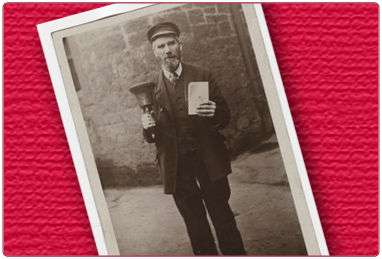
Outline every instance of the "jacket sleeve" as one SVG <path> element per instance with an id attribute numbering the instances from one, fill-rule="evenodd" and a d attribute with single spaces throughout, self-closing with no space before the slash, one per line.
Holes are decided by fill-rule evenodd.
<path id="1" fill-rule="evenodd" d="M 155 141 L 156 128 L 157 126 L 156 127 L 155 125 L 154 130 L 145 130 L 142 126 L 142 133 L 144 138 L 147 143 L 154 143 Z M 154 94 L 154 92 L 153 91 L 152 100 L 155 102 Z M 153 81 L 153 82 L 157 82 L 157 76 Z M 152 133 L 154 133 L 154 138 L 152 137 Z M 156 120 L 155 114 L 154 116 L 154 120 Z M 154 102 L 154 106 L 155 104 Z"/>
<path id="2" fill-rule="evenodd" d="M 214 102 L 215 102 L 216 106 L 215 114 L 214 117 L 210 118 L 210 124 L 215 128 L 219 130 L 223 129 L 229 124 L 230 120 L 230 111 L 228 106 L 227 103 L 222 95 L 219 87 L 213 74 L 209 71 L 208 73 L 209 83 L 209 99 Z"/>
<path id="3" fill-rule="evenodd" d="M 146 142 L 150 143 L 154 143 L 155 142 L 155 138 L 153 138 L 151 132 L 142 128 L 143 136 Z"/>

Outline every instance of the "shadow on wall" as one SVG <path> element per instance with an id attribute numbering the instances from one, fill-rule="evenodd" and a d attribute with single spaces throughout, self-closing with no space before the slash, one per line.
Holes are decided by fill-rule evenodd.
<path id="1" fill-rule="evenodd" d="M 161 185 L 162 183 L 160 176 L 157 169 L 156 165 L 152 163 L 140 163 L 137 167 L 136 171 L 127 166 L 119 166 L 114 163 L 111 159 L 96 159 L 96 163 L 101 183 L 103 189 L 114 188 L 122 188 L 141 187 L 148 186 Z M 265 141 L 259 145 L 251 148 L 247 150 L 247 154 L 260 154 L 266 152 L 271 151 L 279 147 L 278 142 L 271 142 Z M 287 185 L 287 181 L 280 181 L 282 182 L 273 183 L 272 185 Z M 230 159 L 235 161 L 236 158 Z"/>
<path id="2" fill-rule="evenodd" d="M 112 160 L 108 159 L 104 160 L 100 159 L 96 159 L 96 164 L 98 171 L 101 183 L 103 189 L 110 188 L 121 188 L 143 186 L 149 186 L 158 185 L 162 183 L 160 176 L 158 172 L 155 164 L 147 163 L 143 163 L 139 164 L 136 171 L 132 169 L 127 166 L 119 166 L 115 165 Z"/>
<path id="3" fill-rule="evenodd" d="M 257 149 L 261 148 L 265 145 L 269 145 L 268 144 L 263 144 L 263 142 L 269 139 L 274 133 L 275 132 L 269 132 L 265 131 L 260 128 L 260 127 L 264 125 L 260 125 L 259 130 L 252 135 L 248 134 L 247 134 L 230 146 L 230 145 L 227 146 L 231 159 L 232 160 L 236 159 L 238 156 L 247 151 L 253 153 L 260 153 L 268 150 L 263 150 L 258 152 Z M 276 144 L 272 146 L 269 150 L 273 149 L 279 146 L 276 142 Z"/>

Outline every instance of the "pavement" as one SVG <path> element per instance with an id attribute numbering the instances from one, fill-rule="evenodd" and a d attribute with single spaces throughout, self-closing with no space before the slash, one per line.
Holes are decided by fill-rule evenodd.
<path id="1" fill-rule="evenodd" d="M 231 195 L 230 204 L 234 212 L 238 227 L 242 235 L 247 255 L 306 255 L 306 251 L 287 178 L 284 168 L 276 137 L 272 137 L 258 147 L 239 155 L 232 163 L 233 172 L 229 177 L 231 188 Z M 193 255 L 185 225 L 182 218 L 177 210 L 171 195 L 163 195 L 163 186 L 152 186 L 127 189 L 105 189 L 105 195 L 117 240 L 121 255 Z"/>

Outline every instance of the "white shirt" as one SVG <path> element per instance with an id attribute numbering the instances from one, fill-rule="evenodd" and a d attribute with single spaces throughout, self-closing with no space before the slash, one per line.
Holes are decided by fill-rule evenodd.
<path id="1" fill-rule="evenodd" d="M 174 71 L 178 76 L 179 78 L 181 74 L 183 69 L 182 67 L 182 63 L 180 62 L 177 69 Z M 164 74 L 166 78 L 170 80 L 170 72 L 168 71 L 162 66 L 162 69 Z"/>

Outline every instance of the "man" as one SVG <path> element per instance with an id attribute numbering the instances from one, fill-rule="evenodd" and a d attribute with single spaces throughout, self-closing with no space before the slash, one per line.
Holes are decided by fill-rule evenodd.
<path id="1" fill-rule="evenodd" d="M 195 255 L 218 255 L 215 243 L 206 215 L 205 205 L 215 228 L 220 249 L 224 255 L 246 255 L 240 233 L 236 226 L 234 215 L 228 203 L 230 192 L 227 175 L 231 173 L 231 167 L 227 150 L 223 142 L 225 138 L 217 131 L 226 127 L 230 119 L 230 113 L 226 102 L 222 96 L 216 81 L 210 72 L 206 69 L 189 65 L 181 62 L 182 44 L 179 38 L 180 33 L 179 29 L 174 23 L 165 22 L 154 25 L 147 32 L 148 39 L 152 44 L 154 55 L 162 61 L 162 68 L 155 81 L 156 85 L 153 94 L 154 106 L 152 115 L 144 114 L 141 119 L 144 130 L 144 136 L 147 142 L 156 144 L 158 166 L 164 185 L 164 193 L 173 195 L 176 205 L 185 222 L 193 250 Z M 190 82 L 208 82 L 210 100 L 198 106 L 196 115 L 188 115 L 187 100 L 188 102 L 187 89 Z M 154 136 L 149 132 L 149 128 L 154 128 Z"/>

